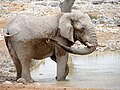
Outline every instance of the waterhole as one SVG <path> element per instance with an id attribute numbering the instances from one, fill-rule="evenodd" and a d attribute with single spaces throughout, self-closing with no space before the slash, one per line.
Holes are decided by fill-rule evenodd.
<path id="1" fill-rule="evenodd" d="M 32 72 L 32 76 L 34 79 L 34 80 L 39 82 L 43 84 L 47 84 L 61 86 L 75 87 L 86 88 L 98 88 L 111 89 L 115 89 L 120 90 L 120 52 L 118 51 L 114 52 L 110 51 L 112 52 L 100 52 L 98 53 L 96 52 L 89 55 L 84 56 L 72 55 L 71 54 L 72 62 L 71 59 L 69 64 L 70 68 L 70 72 L 68 76 L 66 81 L 57 81 L 55 80 L 56 72 L 56 63 L 49 58 L 46 59 L 44 64 L 40 65 L 39 68 L 33 70 Z"/>

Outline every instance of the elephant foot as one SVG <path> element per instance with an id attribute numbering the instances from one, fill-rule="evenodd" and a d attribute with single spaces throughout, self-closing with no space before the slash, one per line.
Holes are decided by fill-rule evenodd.
<path id="1" fill-rule="evenodd" d="M 17 81 L 17 83 L 21 83 L 25 84 L 29 83 L 33 83 L 35 81 L 32 79 L 27 79 L 27 80 L 23 78 L 19 78 Z"/>
<path id="2" fill-rule="evenodd" d="M 55 77 L 57 81 L 65 81 L 66 79 L 66 77 L 56 77 L 58 76 Z"/>
<path id="3" fill-rule="evenodd" d="M 20 77 L 21 79 L 21 76 L 17 76 L 16 78 L 16 82 Z"/>
<path id="4" fill-rule="evenodd" d="M 55 77 L 57 81 L 66 81 L 66 76 L 67 76 L 69 72 L 69 68 L 67 64 L 65 71 L 65 74 L 63 75 L 58 75 Z"/>

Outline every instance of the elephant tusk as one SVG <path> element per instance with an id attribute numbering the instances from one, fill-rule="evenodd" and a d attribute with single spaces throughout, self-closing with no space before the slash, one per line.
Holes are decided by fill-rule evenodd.
<path id="1" fill-rule="evenodd" d="M 85 44 L 89 47 L 94 47 L 94 45 L 89 43 L 90 42 L 85 42 Z"/>
<path id="2" fill-rule="evenodd" d="M 106 47 L 108 45 L 98 44 L 98 47 Z"/>
<path id="3" fill-rule="evenodd" d="M 90 42 L 85 42 L 85 44 L 89 47 L 94 47 L 94 45 L 89 43 Z M 97 44 L 97 47 L 106 47 L 106 45 Z"/>

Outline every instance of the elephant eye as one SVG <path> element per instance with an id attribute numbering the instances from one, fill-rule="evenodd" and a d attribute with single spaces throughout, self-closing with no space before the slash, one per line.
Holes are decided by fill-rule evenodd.
<path id="1" fill-rule="evenodd" d="M 83 26 L 81 30 L 85 30 L 85 28 Z"/>
<path id="2" fill-rule="evenodd" d="M 79 31 L 80 34 L 83 35 L 85 34 L 85 29 L 83 28 L 82 27 Z"/>
<path id="3" fill-rule="evenodd" d="M 81 26 L 78 27 L 80 27 L 79 31 L 84 32 L 85 30 L 85 28 Z"/>

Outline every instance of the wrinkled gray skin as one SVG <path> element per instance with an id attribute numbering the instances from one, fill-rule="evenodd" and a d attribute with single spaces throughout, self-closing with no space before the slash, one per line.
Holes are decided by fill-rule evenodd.
<path id="1" fill-rule="evenodd" d="M 68 75 L 69 69 L 67 64 L 68 56 L 68 52 L 75 54 L 82 55 L 84 55 L 92 53 L 96 49 L 97 45 L 97 40 L 93 25 L 88 15 L 80 12 L 75 12 L 77 13 L 67 13 L 49 16 L 38 16 L 40 17 L 30 14 L 20 14 L 10 21 L 4 30 L 5 34 L 5 39 L 9 52 L 16 67 L 17 73 L 17 79 L 23 78 L 24 79 L 28 82 L 33 82 L 32 78 L 31 78 L 29 66 L 32 58 L 35 59 L 43 59 L 47 57 L 49 57 L 57 63 L 57 74 L 56 79 L 59 80 L 65 80 L 66 76 Z M 80 49 L 76 49 L 72 47 L 71 46 L 78 40 L 87 47 Z"/>

